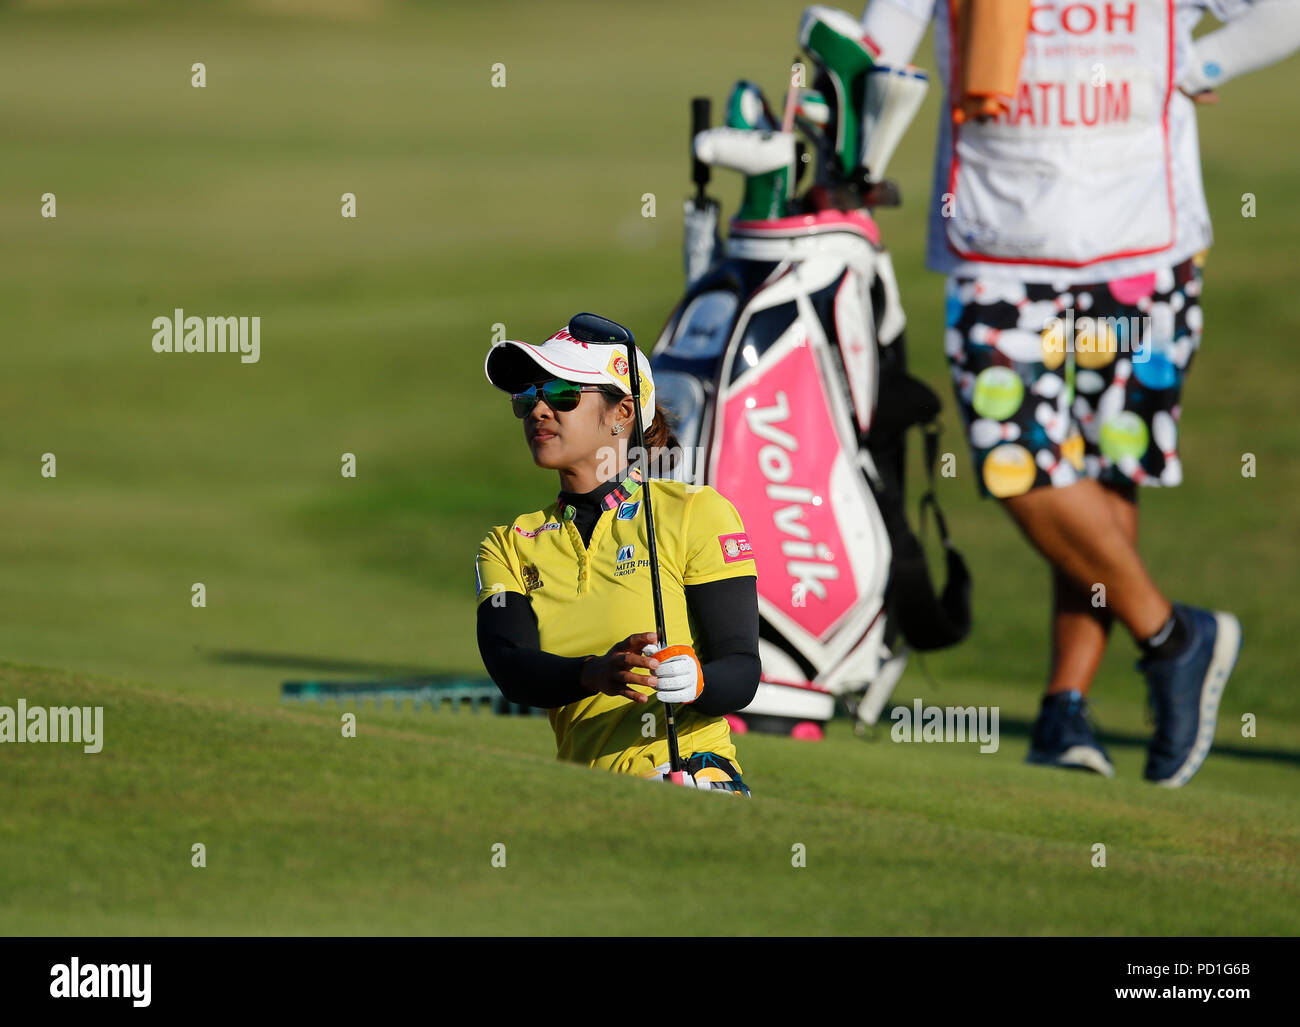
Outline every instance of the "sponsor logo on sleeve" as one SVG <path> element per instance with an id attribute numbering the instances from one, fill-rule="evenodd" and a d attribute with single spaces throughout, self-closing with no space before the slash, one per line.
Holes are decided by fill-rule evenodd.
<path id="1" fill-rule="evenodd" d="M 742 532 L 718 536 L 724 559 L 728 563 L 740 560 L 750 559 L 754 558 L 754 552 L 746 533 Z"/>

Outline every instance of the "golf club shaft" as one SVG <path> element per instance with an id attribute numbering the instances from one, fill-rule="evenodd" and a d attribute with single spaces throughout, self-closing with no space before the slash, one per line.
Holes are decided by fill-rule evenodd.
<path id="1" fill-rule="evenodd" d="M 642 488 L 648 541 L 652 592 L 656 626 L 660 647 L 668 644 L 662 598 L 653 515 L 650 494 L 649 462 L 645 447 L 645 438 L 640 401 L 639 378 L 639 367 L 633 342 L 626 343 L 629 375 L 634 403 L 634 442 L 646 459 L 643 474 Z M 670 772 L 676 773 L 682 770 L 676 730 L 673 704 L 664 703 Z"/>

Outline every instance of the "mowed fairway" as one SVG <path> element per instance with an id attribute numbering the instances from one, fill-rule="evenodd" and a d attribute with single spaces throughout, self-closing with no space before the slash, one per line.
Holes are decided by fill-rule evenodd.
<path id="1" fill-rule="evenodd" d="M 358 710 L 363 725 L 356 740 L 340 740 L 336 710 L 310 707 L 275 709 L 27 668 L 4 667 L 0 679 L 35 703 L 103 704 L 107 717 L 103 753 L 84 756 L 76 746 L 17 746 L 0 767 L 5 794 L 20 797 L 0 826 L 0 860 L 5 868 L 5 931 L 20 933 L 520 933 L 539 934 L 898 933 L 1294 933 L 1297 892 L 1293 857 L 1300 838 L 1289 782 L 1232 760 L 1196 791 L 1156 794 L 1136 780 L 1098 783 L 1072 774 L 1028 774 L 1014 757 L 978 756 L 970 746 L 866 744 L 842 728 L 819 747 L 760 737 L 745 744 L 755 801 L 677 790 L 555 762 L 532 722 L 465 713 L 416 716 Z M 1140 765 L 1136 752 L 1123 748 L 1119 764 L 1130 779 Z M 206 868 L 189 865 L 194 843 L 206 846 Z M 1092 868 L 1092 845 L 1106 845 L 1107 867 Z M 791 865 L 799 846 L 806 866 Z"/>
<path id="2" fill-rule="evenodd" d="M 1092 704 L 1120 775 L 1113 781 L 1028 768 L 1021 762 L 1046 663 L 1046 572 L 995 506 L 977 501 L 942 362 L 942 279 L 923 270 L 922 245 L 937 89 L 892 164 L 907 203 L 878 217 L 900 273 L 914 370 L 942 392 L 958 476 L 941 484 L 943 502 L 976 581 L 977 625 L 968 643 L 909 668 L 897 700 L 1000 707 L 1001 749 L 858 740 L 839 722 L 822 745 L 749 735 L 738 742 L 753 802 L 687 793 L 558 764 L 546 721 L 357 707 L 358 738 L 341 738 L 338 708 L 279 704 L 282 679 L 482 671 L 473 638 L 472 554 L 489 527 L 552 499 L 556 479 L 531 465 L 517 422 L 481 373 L 494 325 L 537 341 L 584 308 L 627 322 L 647 350 L 681 289 L 679 201 L 688 191 L 687 100 L 752 76 L 774 97 L 794 47 L 799 5 L 758 3 L 404 5 L 338 0 L 316 4 L 12 6 L 0 11 L 0 133 L 0 301 L 5 359 L 0 381 L 0 705 L 104 705 L 105 749 L 92 756 L 71 745 L 0 745 L 0 933 L 703 933 L 1298 933 L 1300 919 L 1300 706 L 1294 686 L 1300 435 L 1294 416 L 1300 110 L 1296 61 L 1230 84 L 1199 120 L 1216 242 L 1206 270 L 1206 333 L 1184 396 L 1182 488 L 1144 496 L 1143 553 L 1171 596 L 1239 614 L 1247 645 L 1225 697 L 1216 752 L 1188 788 L 1172 793 L 1140 781 L 1147 728 L 1131 642 L 1117 632 Z M 261 316 L 261 359 L 153 353 L 151 321 L 180 307 L 188 314 Z M 734 211 L 738 183 L 720 180 L 714 189 Z M 356 194 L 358 218 L 339 217 L 343 193 Z M 43 193 L 56 194 L 58 218 L 39 216 Z M 206 63 L 207 88 L 190 87 L 193 62 Z M 342 454 L 356 454 L 357 478 L 340 476 Z M 493 63 L 505 64 L 507 87 L 490 88 Z M 193 844 L 207 846 L 207 868 L 190 866 Z M 207 607 L 191 606 L 193 584 L 206 585 Z"/>

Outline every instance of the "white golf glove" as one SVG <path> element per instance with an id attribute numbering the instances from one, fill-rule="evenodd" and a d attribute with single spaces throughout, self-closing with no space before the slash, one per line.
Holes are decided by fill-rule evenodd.
<path id="1" fill-rule="evenodd" d="M 642 655 L 655 658 L 660 664 L 654 674 L 657 680 L 656 696 L 662 703 L 685 704 L 695 701 L 702 692 L 704 683 L 701 663 L 693 648 L 688 645 L 676 645 L 664 648 L 652 642 L 642 650 Z M 661 652 L 667 655 L 658 656 Z"/>

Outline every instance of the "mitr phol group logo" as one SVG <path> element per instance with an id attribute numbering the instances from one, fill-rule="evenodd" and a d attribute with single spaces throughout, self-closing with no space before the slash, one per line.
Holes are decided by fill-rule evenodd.
<path id="1" fill-rule="evenodd" d="M 260 358 L 260 316 L 186 316 L 182 308 L 175 308 L 171 316 L 161 315 L 153 319 L 152 349 L 158 353 L 238 353 L 242 363 L 256 363 Z"/>

